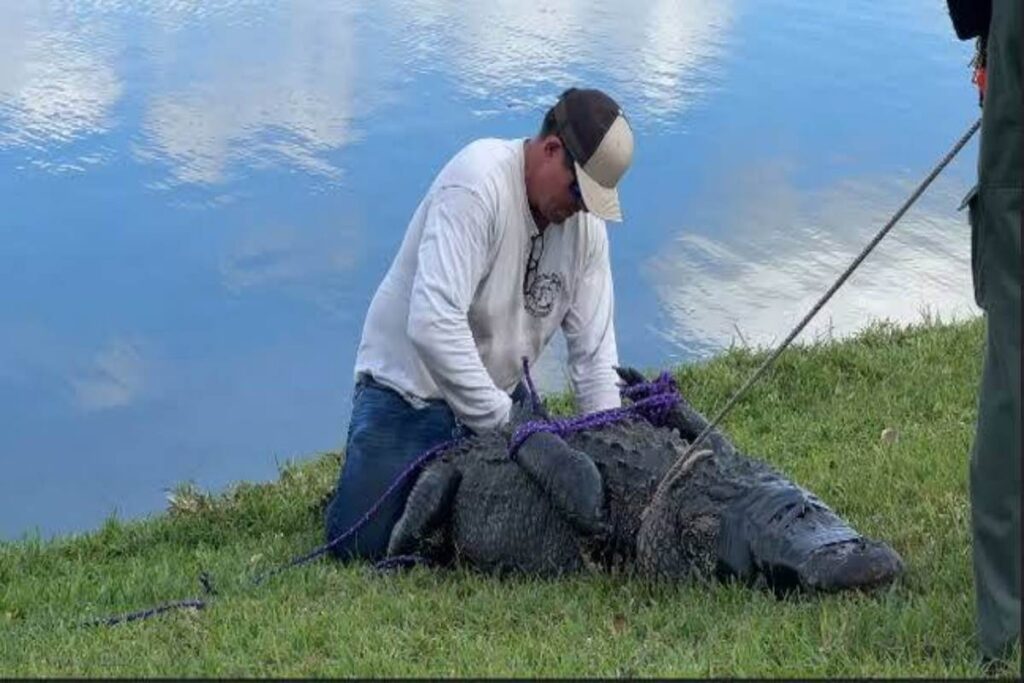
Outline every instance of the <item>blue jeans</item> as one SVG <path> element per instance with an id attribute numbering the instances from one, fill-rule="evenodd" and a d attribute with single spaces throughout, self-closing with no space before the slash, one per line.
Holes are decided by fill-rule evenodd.
<path id="1" fill-rule="evenodd" d="M 425 451 L 458 435 L 460 427 L 447 404 L 440 400 L 431 400 L 422 408 L 414 407 L 396 392 L 364 376 L 354 388 L 353 403 L 344 461 L 337 487 L 327 508 L 325 518 L 326 535 L 328 543 L 343 534 L 367 512 L 404 469 Z M 388 498 L 366 525 L 344 543 L 332 548 L 331 552 L 340 559 L 362 558 L 376 560 L 385 556 L 391 531 L 399 519 L 415 479 L 415 474 Z"/>

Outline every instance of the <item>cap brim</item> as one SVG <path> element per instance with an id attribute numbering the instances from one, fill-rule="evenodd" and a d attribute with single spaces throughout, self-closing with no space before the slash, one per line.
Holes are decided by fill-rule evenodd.
<path id="1" fill-rule="evenodd" d="M 585 206 L 587 211 L 606 221 L 622 221 L 622 214 L 617 189 L 604 187 L 588 175 L 578 163 L 574 162 L 577 179 Z"/>

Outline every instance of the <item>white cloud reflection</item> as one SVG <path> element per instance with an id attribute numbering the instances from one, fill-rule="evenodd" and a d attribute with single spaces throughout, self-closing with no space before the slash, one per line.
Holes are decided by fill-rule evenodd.
<path id="1" fill-rule="evenodd" d="M 505 98 L 510 106 L 539 109 L 550 105 L 550 84 L 573 84 L 586 81 L 586 73 L 601 74 L 601 86 L 614 93 L 635 121 L 679 112 L 689 106 L 703 91 L 717 59 L 724 53 L 724 42 L 735 18 L 732 0 L 638 0 L 631 2 L 580 0 L 550 0 L 541 4 L 527 0 L 495 0 L 491 2 L 460 2 L 456 0 L 408 0 L 399 4 L 401 16 L 416 39 L 406 41 L 424 61 L 446 60 L 468 94 L 490 101 L 497 97 Z"/>
<path id="2" fill-rule="evenodd" d="M 249 230 L 238 239 L 221 262 L 220 273 L 225 287 L 235 295 L 250 290 L 281 291 L 310 302 L 331 313 L 348 313 L 351 306 L 346 279 L 357 264 L 360 242 L 355 228 L 313 224 L 302 228 L 284 225 L 263 226 Z"/>
<path id="3" fill-rule="evenodd" d="M 300 3 L 279 11 L 262 10 L 220 26 L 218 43 L 203 50 L 203 59 L 197 75 L 181 87 L 160 88 L 148 106 L 143 126 L 145 138 L 138 155 L 169 164 L 175 180 L 182 183 L 211 184 L 226 181 L 232 166 L 256 168 L 280 165 L 336 179 L 342 173 L 325 155 L 356 138 L 351 126 L 356 69 L 354 24 L 355 12 L 342 5 Z M 171 81 L 178 67 L 173 55 L 190 51 L 191 45 L 164 45 L 162 49 L 169 52 L 161 57 L 169 73 L 163 77 Z"/>
<path id="4" fill-rule="evenodd" d="M 122 85 L 114 69 L 109 51 L 110 43 L 94 23 L 62 13 L 59 9 L 41 3 L 3 2 L 0 6 L 0 147 L 26 146 L 41 149 L 56 143 L 66 143 L 84 136 L 105 131 L 111 126 L 111 109 L 121 95 Z"/>
<path id="5" fill-rule="evenodd" d="M 688 355 L 705 355 L 734 343 L 767 346 L 778 345 L 861 251 L 911 191 L 914 180 L 845 180 L 816 191 L 797 189 L 783 169 L 760 168 L 708 194 L 710 202 L 694 212 L 695 221 L 676 230 L 677 237 L 644 265 L 668 323 L 658 331 Z M 826 336 L 843 336 L 861 329 L 871 320 L 920 321 L 924 312 L 945 319 L 976 316 L 971 280 L 969 234 L 965 216 L 954 211 L 960 199 L 951 187 L 938 181 L 892 230 L 802 332 L 797 341 Z"/>
<path id="6" fill-rule="evenodd" d="M 96 353 L 86 369 L 70 380 L 75 403 L 81 409 L 87 411 L 98 411 L 126 406 L 136 401 L 146 389 L 149 367 L 141 352 L 140 344 L 136 341 L 125 339 L 114 339 Z"/>
<path id="7" fill-rule="evenodd" d="M 622 57 L 636 53 L 635 61 L 626 62 L 617 74 L 622 84 L 642 106 L 649 116 L 672 114 L 686 107 L 703 94 L 716 63 L 724 55 L 726 39 L 735 17 L 731 0 L 722 2 L 657 0 L 651 4 L 641 22 L 634 24 L 624 19 L 622 23 L 624 31 L 634 26 L 634 34 L 624 47 Z"/>
<path id="8" fill-rule="evenodd" d="M 515 106 L 543 110 L 561 85 L 590 82 L 613 91 L 637 122 L 684 110 L 705 89 L 733 20 L 733 0 L 652 0 L 591 2 L 583 0 L 460 2 L 453 0 L 400 0 L 365 11 L 356 3 L 294 2 L 285 6 L 242 0 L 180 0 L 134 4 L 116 0 L 69 3 L 0 2 L 0 146 L 30 146 L 53 153 L 53 145 L 111 129 L 113 109 L 125 88 L 115 66 L 118 53 L 129 50 L 133 88 L 143 87 L 141 133 L 134 135 L 136 157 L 169 166 L 171 181 L 152 186 L 221 184 L 241 169 L 273 167 L 296 169 L 334 180 L 342 173 L 331 153 L 359 137 L 351 122 L 375 101 L 428 70 L 452 77 L 461 91 L 491 107 Z M 51 170 L 86 170 L 74 160 L 48 160 L 37 166 Z M 357 26 L 362 46 L 370 60 L 357 58 Z"/>

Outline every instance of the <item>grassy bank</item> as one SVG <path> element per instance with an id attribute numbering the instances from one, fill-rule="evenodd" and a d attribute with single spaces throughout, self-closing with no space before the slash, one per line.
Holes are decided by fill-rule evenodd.
<path id="1" fill-rule="evenodd" d="M 0 545 L 0 675 L 491 676 L 976 676 L 966 458 L 973 431 L 983 332 L 982 320 L 951 325 L 931 324 L 907 329 L 878 324 L 855 339 L 789 350 L 728 419 L 725 428 L 741 449 L 770 461 L 826 501 L 862 533 L 888 540 L 909 564 L 904 579 L 882 593 L 779 600 L 735 585 L 648 585 L 635 580 L 591 575 L 556 581 L 500 580 L 467 572 L 439 573 L 419 568 L 403 575 L 378 575 L 363 566 L 342 567 L 324 560 L 286 573 L 255 589 L 247 585 L 248 576 L 322 543 L 321 507 L 336 478 L 340 457 L 330 454 L 283 468 L 278 483 L 239 486 L 216 498 L 183 488 L 170 513 L 141 523 L 111 521 L 92 534 L 50 542 L 24 541 Z M 763 354 L 741 349 L 679 372 L 681 390 L 705 413 L 713 413 L 763 359 Z M 185 610 L 114 628 L 76 628 L 81 620 L 199 595 L 198 573 L 211 573 L 219 594 L 205 611 Z"/>

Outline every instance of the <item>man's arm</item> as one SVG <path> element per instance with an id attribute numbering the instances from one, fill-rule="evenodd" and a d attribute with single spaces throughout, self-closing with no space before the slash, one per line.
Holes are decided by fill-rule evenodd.
<path id="1" fill-rule="evenodd" d="M 614 310 L 614 298 L 606 232 L 603 225 L 593 231 L 594 239 L 584 264 L 584 270 L 568 312 L 561 325 L 567 342 L 570 377 L 580 411 L 586 413 L 620 406 L 621 402 L 614 368 L 618 362 L 613 316 Z"/>
<path id="2" fill-rule="evenodd" d="M 470 190 L 459 187 L 448 187 L 437 192 L 428 211 L 418 254 L 418 265 L 411 292 L 407 332 L 422 361 L 445 399 L 462 422 L 476 431 L 494 428 L 507 421 L 511 405 L 510 397 L 495 386 L 482 362 L 468 322 L 467 314 L 477 287 L 489 266 L 494 220 L 482 200 Z"/>

